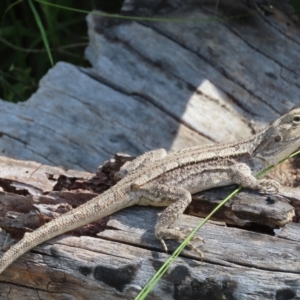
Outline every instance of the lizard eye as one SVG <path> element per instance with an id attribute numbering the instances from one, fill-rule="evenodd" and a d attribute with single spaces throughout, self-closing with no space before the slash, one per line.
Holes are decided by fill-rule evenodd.
<path id="1" fill-rule="evenodd" d="M 298 124 L 300 123 L 300 115 L 295 115 L 293 118 L 293 123 Z"/>

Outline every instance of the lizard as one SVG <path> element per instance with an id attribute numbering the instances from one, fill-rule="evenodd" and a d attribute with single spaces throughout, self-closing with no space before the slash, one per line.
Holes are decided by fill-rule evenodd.
<path id="1" fill-rule="evenodd" d="M 124 208 L 135 205 L 168 206 L 159 216 L 154 229 L 155 236 L 160 240 L 165 251 L 168 251 L 164 240 L 173 239 L 180 241 L 184 240 L 187 232 L 171 227 L 175 220 L 180 216 L 191 201 L 191 195 L 207 189 L 234 184 L 247 188 L 256 189 L 264 193 L 277 193 L 280 186 L 278 182 L 272 179 L 258 179 L 254 176 L 265 168 L 275 165 L 300 147 L 300 107 L 291 110 L 276 120 L 263 130 L 247 139 L 240 141 L 221 144 L 210 144 L 191 147 L 168 154 L 164 148 L 147 152 L 124 165 L 118 174 L 120 181 L 108 190 L 78 207 L 60 216 L 30 233 L 26 233 L 23 238 L 3 254 L 0 260 L 0 273 L 4 270 L 16 259 L 34 247 L 54 237 L 109 215 Z M 190 242 L 190 247 L 201 255 L 203 254 Z"/>

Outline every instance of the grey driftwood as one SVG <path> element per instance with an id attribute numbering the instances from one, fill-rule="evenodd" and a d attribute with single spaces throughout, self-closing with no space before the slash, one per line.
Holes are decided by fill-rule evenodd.
<path id="1" fill-rule="evenodd" d="M 18 259 L 7 271 L 0 275 L 0 299 L 16 299 L 21 296 L 27 299 L 53 299 L 56 295 L 60 299 L 100 299 L 114 299 L 121 298 L 132 299 L 149 278 L 167 258 L 159 242 L 155 237 L 153 228 L 158 215 L 163 209 L 134 207 L 114 214 L 107 219 L 95 222 L 71 233 L 48 241 Z M 296 295 L 299 291 L 299 255 L 300 240 L 297 234 L 300 229 L 299 224 L 293 223 L 277 233 L 277 237 L 264 233 L 253 232 L 242 229 L 225 227 L 223 222 L 209 222 L 198 234 L 206 240 L 206 245 L 199 243 L 199 247 L 205 254 L 205 260 L 203 264 L 192 250 L 185 250 L 181 258 L 177 260 L 149 298 L 180 299 L 196 298 L 209 299 L 213 296 L 225 295 L 234 299 L 250 299 L 264 295 L 268 299 L 287 294 Z M 85 172 L 75 171 L 65 171 L 59 168 L 46 166 L 33 162 L 24 162 L 1 157 L 0 164 L 3 174 L 0 181 L 4 191 L 0 195 L 1 205 L 1 226 L 19 239 L 24 231 L 30 232 L 49 220 L 94 197 L 96 193 L 110 186 L 110 172 L 114 173 L 118 166 L 112 161 L 106 165 L 106 170 L 99 171 L 97 176 Z M 258 202 L 265 211 L 265 225 L 274 214 L 282 215 L 282 227 L 294 213 L 294 208 L 279 200 L 279 203 L 266 201 L 265 197 L 257 193 L 252 194 L 256 201 L 242 204 L 236 202 L 237 208 L 231 214 L 244 213 L 246 207 L 252 210 L 261 224 L 261 210 L 254 210 Z M 199 218 L 184 215 L 174 225 L 183 228 L 195 227 L 199 222 Z M 1 234 L 1 243 L 7 246 L 14 241 L 5 234 Z M 214 205 L 207 197 L 200 201 L 205 207 Z M 175 242 L 167 242 L 171 252 L 179 245 Z M 218 214 L 218 220 L 225 220 L 226 210 Z M 286 205 L 285 216 L 282 208 Z"/>
<path id="2" fill-rule="evenodd" d="M 85 54 L 93 65 L 90 70 L 60 62 L 41 80 L 39 90 L 26 103 L 12 104 L 1 101 L 0 120 L 1 129 L 0 150 L 4 156 L 33 160 L 45 164 L 95 172 L 95 167 L 119 150 L 134 155 L 162 146 L 170 151 L 202 143 L 234 140 L 249 135 L 300 102 L 299 66 L 300 40 L 299 29 L 281 17 L 281 12 L 276 10 L 274 15 L 251 14 L 248 19 L 238 19 L 202 22 L 198 19 L 233 13 L 223 5 L 218 12 L 214 12 L 215 3 L 204 5 L 177 2 L 178 7 L 156 8 L 151 17 L 197 19 L 190 22 L 172 22 L 118 21 L 93 15 L 88 16 L 90 43 Z M 0 295 L 3 299 L 19 299 L 21 295 L 27 299 L 54 298 L 99 299 L 99 292 L 104 299 L 132 298 L 137 288 L 146 282 L 166 257 L 155 240 L 146 241 L 151 232 L 144 228 L 135 228 L 134 215 L 140 213 L 140 219 L 149 218 L 149 228 L 154 228 L 150 218 L 155 209 L 141 211 L 134 208 L 111 217 L 112 227 L 100 233 L 106 240 L 83 236 L 60 237 L 42 245 L 16 262 L 13 278 L 1 278 Z M 194 256 L 188 250 L 157 288 L 152 297 L 163 295 L 172 299 L 196 298 L 200 289 L 204 299 L 222 295 L 236 299 L 291 299 L 299 297 L 299 241 L 297 237 L 297 223 L 284 227 L 277 237 L 233 228 L 224 228 L 218 225 L 209 225 L 199 234 L 207 240 L 203 249 L 207 259 L 203 264 L 188 258 Z M 25 195 L 16 195 L 14 189 L 3 192 L 6 199 L 35 199 L 36 194 L 49 190 L 63 171 L 59 168 L 59 174 L 51 171 L 55 179 L 46 179 L 47 189 L 39 187 L 28 189 L 29 182 L 13 183 L 17 190 L 27 185 Z M 226 223 L 244 225 L 252 215 L 251 198 L 241 211 L 236 223 L 226 213 Z M 66 191 L 58 197 L 63 211 L 78 201 Z M 280 221 L 290 219 L 294 210 L 287 202 L 285 208 L 278 212 Z M 44 207 L 45 215 L 56 216 L 51 207 L 39 206 L 39 212 Z M 131 11 L 130 2 L 126 13 L 143 13 L 143 7 Z M 37 214 L 30 220 L 39 224 L 41 215 Z M 192 227 L 194 217 L 188 217 L 188 227 Z M 288 202 L 298 202 L 291 195 L 290 189 Z M 274 199 L 263 198 L 261 202 L 272 203 Z M 20 170 L 18 164 L 14 163 L 16 175 Z M 80 178 L 85 177 L 80 173 L 71 177 Z M 231 201 L 232 210 L 239 205 Z M 265 216 L 263 212 L 252 221 Z M 176 245 L 171 243 L 169 247 L 172 251 Z M 209 232 L 212 226 L 217 233 Z M 16 214 L 11 212 L 11 217 L 16 219 Z M 86 269 L 87 261 L 91 267 Z M 31 176 L 36 182 L 40 180 Z"/>
<path id="3" fill-rule="evenodd" d="M 299 29 L 289 20 L 276 20 L 281 11 L 274 9 L 274 15 L 266 16 L 248 10 L 236 1 L 220 1 L 219 9 L 215 11 L 215 1 L 181 1 L 161 7 L 157 1 L 153 8 L 144 9 L 141 1 L 141 7 L 126 6 L 128 15 L 140 14 L 165 19 L 183 19 L 179 22 L 169 22 L 126 20 L 107 18 L 91 14 L 87 17 L 90 42 L 85 55 L 92 64 L 92 68 L 83 68 L 60 61 L 44 76 L 36 93 L 27 102 L 14 104 L 0 101 L 0 124 L 1 128 L 0 151 L 3 155 L 20 159 L 32 160 L 45 164 L 94 172 L 96 167 L 120 150 L 134 156 L 161 147 L 171 151 L 203 143 L 226 142 L 249 136 L 296 105 L 300 103 L 299 64 L 300 42 Z M 237 15 L 247 17 L 225 19 Z M 237 2 L 236 7 L 230 2 Z"/>

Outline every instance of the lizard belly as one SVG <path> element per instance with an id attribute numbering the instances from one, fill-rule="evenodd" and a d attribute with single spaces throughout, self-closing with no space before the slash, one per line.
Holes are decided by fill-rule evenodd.
<path id="1" fill-rule="evenodd" d="M 219 172 L 215 173 L 209 172 L 205 172 L 197 177 L 193 177 L 190 181 L 186 182 L 182 187 L 188 190 L 192 194 L 205 190 L 212 188 L 214 188 L 228 185 L 232 184 L 232 180 L 228 177 L 228 175 L 226 171 L 222 172 Z"/>
<path id="2" fill-rule="evenodd" d="M 187 190 L 192 194 L 205 190 L 216 187 L 224 186 L 229 185 L 233 183 L 231 178 L 228 173 L 228 167 L 210 168 L 196 168 L 189 165 L 184 168 L 173 170 L 167 175 L 156 178 L 154 181 L 155 182 L 172 186 L 175 186 L 183 188 Z"/>

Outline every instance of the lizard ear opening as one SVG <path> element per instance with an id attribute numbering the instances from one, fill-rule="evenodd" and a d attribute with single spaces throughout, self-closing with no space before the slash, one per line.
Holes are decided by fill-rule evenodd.
<path id="1" fill-rule="evenodd" d="M 293 123 L 295 124 L 299 124 L 300 122 L 300 115 L 295 115 L 293 118 Z"/>
<path id="2" fill-rule="evenodd" d="M 280 135 L 276 135 L 278 136 L 275 136 L 274 140 L 276 141 L 274 142 L 279 142 L 283 139 L 282 138 Z"/>

